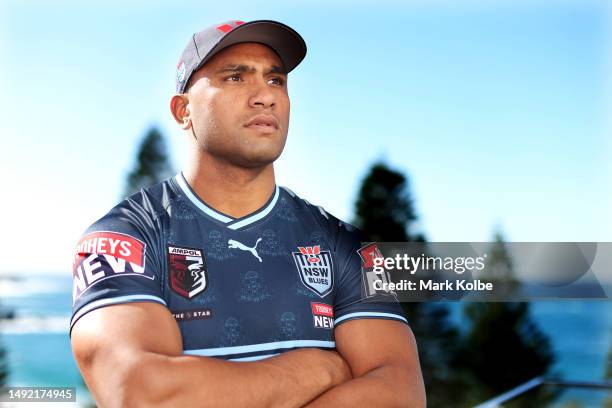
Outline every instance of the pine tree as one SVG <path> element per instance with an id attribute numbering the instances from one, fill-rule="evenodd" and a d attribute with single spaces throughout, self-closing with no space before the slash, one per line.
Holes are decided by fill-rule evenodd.
<path id="1" fill-rule="evenodd" d="M 0 343 L 0 389 L 6 385 L 7 385 L 9 375 L 8 356 L 5 347 Z"/>
<path id="2" fill-rule="evenodd" d="M 530 316 L 530 304 L 523 302 L 471 302 L 464 307 L 464 314 L 470 324 L 462 343 L 462 349 L 457 363 L 466 368 L 475 376 L 478 386 L 473 388 L 470 394 L 471 402 L 480 402 L 509 390 L 533 378 L 547 373 L 555 358 L 549 339 L 539 328 Z M 487 270 L 494 271 L 506 281 L 514 281 L 511 258 L 504 244 L 502 236 L 498 234 L 492 249 L 492 255 L 487 262 Z M 557 396 L 541 388 L 530 397 L 535 406 L 545 406 Z"/>
<path id="3" fill-rule="evenodd" d="M 173 174 L 173 170 L 169 160 L 165 141 L 163 135 L 156 127 L 152 127 L 145 135 L 140 145 L 133 170 L 128 174 L 124 196 L 126 197 L 138 191 L 142 188 L 162 181 Z"/>
<path id="4" fill-rule="evenodd" d="M 497 299 L 511 298 L 520 285 L 513 271 L 513 263 L 510 255 L 508 252 L 501 232 L 494 233 L 494 241 L 488 253 L 489 255 L 485 264 L 485 268 L 482 272 L 482 278 L 487 281 L 493 283 L 493 290 L 490 294 Z"/>
<path id="5" fill-rule="evenodd" d="M 458 332 L 449 319 L 449 311 L 445 304 L 432 302 L 423 303 L 415 302 L 404 302 L 402 306 L 418 344 L 419 357 L 427 394 L 428 407 L 439 407 L 458 406 L 465 385 L 460 372 L 451 367 L 457 347 Z M 415 231 L 416 215 L 407 177 L 383 163 L 376 163 L 372 167 L 362 183 L 356 203 L 356 216 L 353 223 L 362 230 L 367 240 L 375 242 L 425 242 L 424 236 Z"/>
<path id="6" fill-rule="evenodd" d="M 10 368 L 8 362 L 8 354 L 6 349 L 0 338 L 0 389 L 7 385 L 10 372 Z M 0 324 L 2 324 L 2 320 L 6 320 L 13 319 L 15 315 L 15 311 L 4 306 L 0 304 Z"/>
<path id="7" fill-rule="evenodd" d="M 375 163 L 362 183 L 356 204 L 356 216 L 354 223 L 367 233 L 370 241 L 405 242 L 415 241 L 420 242 L 424 241 L 424 237 L 412 231 L 414 224 L 417 219 L 407 179 L 402 173 L 392 170 L 383 163 Z"/>

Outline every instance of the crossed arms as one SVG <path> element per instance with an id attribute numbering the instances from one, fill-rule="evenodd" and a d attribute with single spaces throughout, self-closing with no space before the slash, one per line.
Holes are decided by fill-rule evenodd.
<path id="1" fill-rule="evenodd" d="M 326 406 L 348 406 L 357 403 L 361 406 L 392 406 L 425 407 L 425 394 L 414 336 L 408 326 L 400 322 L 377 319 L 351 320 L 340 325 L 334 330 L 337 352 L 314 349 L 305 349 L 290 351 L 268 359 L 251 362 L 231 362 L 209 357 L 187 356 L 182 354 L 182 338 L 175 320 L 164 306 L 151 302 L 137 302 L 104 307 L 91 311 L 79 319 L 72 330 L 72 348 L 82 375 L 100 407 L 113 407 L 240 406 L 269 407 Z"/>

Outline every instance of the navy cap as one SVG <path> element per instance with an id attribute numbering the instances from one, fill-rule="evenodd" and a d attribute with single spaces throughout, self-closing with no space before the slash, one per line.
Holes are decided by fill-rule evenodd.
<path id="1" fill-rule="evenodd" d="M 276 52 L 282 61 L 287 73 L 294 69 L 304 58 L 307 50 L 305 42 L 297 32 L 285 24 L 269 20 L 258 20 L 247 22 L 232 20 L 224 23 L 214 25 L 194 34 L 185 48 L 177 65 L 176 82 L 176 93 L 183 93 L 191 76 L 218 52 L 229 46 L 240 43 L 251 42 L 260 43 L 268 46 Z"/>

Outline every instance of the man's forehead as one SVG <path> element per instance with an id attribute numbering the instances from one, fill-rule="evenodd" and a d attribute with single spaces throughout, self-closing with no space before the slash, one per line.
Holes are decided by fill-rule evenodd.
<path id="1" fill-rule="evenodd" d="M 203 66 L 209 66 L 215 70 L 232 67 L 246 67 L 250 70 L 254 70 L 261 69 L 277 71 L 280 73 L 286 72 L 282 61 L 276 52 L 271 48 L 263 44 L 257 43 L 240 43 L 228 47 L 218 53 Z"/>

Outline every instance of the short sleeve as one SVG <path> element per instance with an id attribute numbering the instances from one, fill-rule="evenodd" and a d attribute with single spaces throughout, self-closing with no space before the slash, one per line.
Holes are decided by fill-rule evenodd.
<path id="1" fill-rule="evenodd" d="M 340 267 L 340 274 L 334 301 L 335 326 L 350 320 L 359 319 L 388 319 L 408 323 L 401 306 L 394 296 L 379 296 L 371 298 L 365 296 L 364 283 L 362 269 L 362 263 L 359 251 L 361 244 L 358 233 L 350 226 L 340 222 L 340 231 L 337 238 L 336 251 Z"/>
<path id="2" fill-rule="evenodd" d="M 70 333 L 76 321 L 89 312 L 100 307 L 131 302 L 151 301 L 166 305 L 162 295 L 161 282 L 161 266 L 159 254 L 159 231 L 156 219 L 133 200 L 126 199 L 103 217 L 88 228 L 79 240 L 74 251 L 73 272 L 73 294 L 72 317 L 70 323 Z"/>

